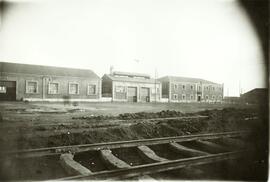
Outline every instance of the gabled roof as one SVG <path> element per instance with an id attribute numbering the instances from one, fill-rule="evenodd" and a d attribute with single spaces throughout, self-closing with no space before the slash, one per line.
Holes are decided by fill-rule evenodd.
<path id="1" fill-rule="evenodd" d="M 12 63 L 4 62 L 0 62 L 0 72 L 15 73 L 29 74 L 42 75 L 60 76 L 73 77 L 84 77 L 91 78 L 100 79 L 98 75 L 93 72 L 92 70 L 84 69 L 79 69 L 67 68 L 48 66 L 34 65 L 26 64 Z"/>
<path id="2" fill-rule="evenodd" d="M 163 81 L 178 82 L 186 82 L 197 83 L 212 84 L 217 84 L 219 83 L 215 83 L 207 80 L 196 78 L 185 77 L 171 76 L 164 76 L 166 77 L 162 77 L 157 80 Z"/>
<path id="3" fill-rule="evenodd" d="M 131 82 L 149 83 L 160 83 L 159 81 L 151 78 L 135 77 L 119 76 L 117 76 L 109 74 L 105 74 L 102 78 L 107 78 L 113 81 Z"/>
<path id="4" fill-rule="evenodd" d="M 255 88 L 241 95 L 246 95 L 256 93 L 254 94 L 268 93 L 268 88 Z"/>

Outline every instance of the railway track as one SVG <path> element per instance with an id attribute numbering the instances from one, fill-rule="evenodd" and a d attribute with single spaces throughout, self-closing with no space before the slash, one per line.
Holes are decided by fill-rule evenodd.
<path id="1" fill-rule="evenodd" d="M 105 180 L 103 179 L 118 180 L 127 179 L 139 176 L 142 176 L 151 174 L 161 172 L 178 169 L 193 166 L 206 164 L 227 160 L 234 159 L 242 157 L 243 153 L 247 152 L 247 150 L 241 150 L 243 151 L 230 152 L 215 154 L 210 154 L 205 156 L 201 156 L 182 159 L 160 162 L 137 166 L 129 168 L 116 169 L 114 170 L 97 172 L 89 175 L 80 175 L 69 177 L 62 178 L 56 179 L 61 181 L 70 180 Z"/>
<path id="2" fill-rule="evenodd" d="M 148 175 L 156 173 L 212 163 L 240 158 L 244 156 L 249 150 L 243 137 L 249 135 L 250 131 L 239 131 L 233 132 L 214 133 L 191 135 L 172 137 L 158 138 L 115 142 L 66 146 L 24 150 L 18 151 L 4 152 L 0 153 L 7 158 L 20 159 L 24 159 L 46 157 L 55 157 L 59 159 L 54 162 L 59 163 L 62 167 L 67 175 L 57 178 L 52 178 L 59 180 L 79 180 L 102 179 L 125 179 Z"/>

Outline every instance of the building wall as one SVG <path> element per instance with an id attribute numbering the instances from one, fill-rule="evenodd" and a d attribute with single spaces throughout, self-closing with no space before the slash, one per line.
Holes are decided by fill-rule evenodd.
<path id="1" fill-rule="evenodd" d="M 100 87 L 101 81 L 100 79 L 96 79 L 77 77 L 72 77 L 50 76 L 46 76 L 26 74 L 8 73 L 1 73 L 0 80 L 5 80 L 16 81 L 16 100 L 28 99 L 32 100 L 39 99 L 47 100 L 54 99 L 61 99 L 67 97 L 71 99 L 99 99 L 101 95 L 101 89 Z M 27 93 L 26 90 L 26 85 L 27 81 L 33 81 L 37 82 L 37 93 Z M 49 86 L 48 88 L 49 82 L 54 82 L 59 83 L 59 93 L 57 94 L 49 94 L 48 92 Z M 69 93 L 69 83 L 78 83 L 79 85 L 79 94 L 74 95 L 70 94 Z M 95 84 L 96 86 L 96 94 L 92 95 L 88 95 L 87 90 L 88 84 Z"/>
<path id="2" fill-rule="evenodd" d="M 173 102 L 198 102 L 198 96 L 202 97 L 201 98 L 200 102 L 220 102 L 222 101 L 223 93 L 223 86 L 219 84 L 203 84 L 187 82 L 170 82 L 170 98 L 169 100 Z M 199 85 L 201 88 L 201 90 L 199 90 Z"/>
<path id="3" fill-rule="evenodd" d="M 169 86 L 170 86 L 169 82 L 165 81 L 161 81 L 162 89 L 162 98 L 169 98 Z"/>
<path id="4" fill-rule="evenodd" d="M 172 101 L 185 102 L 195 102 L 196 100 L 196 85 L 195 83 L 191 83 L 175 82 L 171 82 L 170 87 L 171 85 L 171 99 Z"/>
<path id="5" fill-rule="evenodd" d="M 248 92 L 241 95 L 240 100 L 242 102 L 246 104 L 267 104 L 268 102 L 268 89 L 264 88 L 266 89 L 261 88 L 259 89 L 254 89 Z"/>
<path id="6" fill-rule="evenodd" d="M 221 84 L 204 84 L 202 85 L 203 97 L 203 101 L 215 102 L 219 102 L 222 101 L 223 97 L 223 85 Z M 207 98 L 208 96 L 208 100 Z"/>
<path id="7" fill-rule="evenodd" d="M 150 94 L 149 92 L 150 98 L 150 102 L 159 101 L 160 101 L 161 95 L 161 85 L 160 83 L 156 83 L 156 86 L 157 94 L 156 96 L 155 89 L 155 84 L 153 83 L 143 83 L 127 82 L 113 81 L 113 101 L 127 101 L 128 99 L 128 87 L 133 87 L 137 88 L 137 102 L 142 102 L 141 97 L 141 89 L 144 88 L 149 88 L 150 90 Z"/>
<path id="8" fill-rule="evenodd" d="M 107 78 L 108 77 L 102 77 L 102 97 L 112 97 L 112 80 Z"/>

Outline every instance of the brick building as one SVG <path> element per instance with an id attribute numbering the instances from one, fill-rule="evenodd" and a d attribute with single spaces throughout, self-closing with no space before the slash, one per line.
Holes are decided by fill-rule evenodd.
<path id="1" fill-rule="evenodd" d="M 158 80 L 153 79 L 148 75 L 136 73 L 118 72 L 116 72 L 116 71 L 109 74 L 105 74 L 102 78 L 102 96 L 105 97 L 111 97 L 113 102 L 114 101 L 118 101 L 141 102 L 155 102 L 155 101 L 159 102 L 161 98 L 161 84 Z"/>
<path id="2" fill-rule="evenodd" d="M 162 97 L 164 98 L 168 98 L 169 103 L 170 102 L 221 102 L 223 97 L 223 84 L 219 84 L 209 81 L 201 79 L 193 78 L 182 77 L 170 76 L 166 76 L 158 79 L 162 84 Z"/>
<path id="3" fill-rule="evenodd" d="M 249 91 L 243 94 L 241 94 L 240 98 L 241 102 L 245 103 L 246 104 L 267 104 L 268 102 L 268 89 L 266 88 L 256 88 L 254 89 Z"/>
<path id="4" fill-rule="evenodd" d="M 0 62 L 0 100 L 18 100 L 41 101 L 61 101 L 65 100 L 76 101 L 98 101 L 101 96 L 101 80 L 92 70 L 76 69 L 66 68 L 46 66 L 34 65 Z"/>
<path id="5" fill-rule="evenodd" d="M 232 96 L 225 96 L 223 99 L 224 103 L 231 104 L 237 104 L 241 103 L 240 97 Z"/>

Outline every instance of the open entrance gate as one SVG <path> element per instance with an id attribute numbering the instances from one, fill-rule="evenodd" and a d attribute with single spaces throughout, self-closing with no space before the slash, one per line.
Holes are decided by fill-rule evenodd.
<path id="1" fill-rule="evenodd" d="M 128 102 L 137 102 L 137 88 L 135 87 L 128 87 Z"/>
<path id="2" fill-rule="evenodd" d="M 150 89 L 148 88 L 141 88 L 141 92 L 140 93 L 141 97 L 141 101 L 144 102 L 149 102 L 150 100 Z"/>
<path id="3" fill-rule="evenodd" d="M 199 103 L 201 100 L 201 95 L 198 95 L 197 100 Z"/>
<path id="4" fill-rule="evenodd" d="M 0 101 L 15 101 L 16 99 L 16 82 L 14 81 L 1 81 L 0 79 Z"/>

